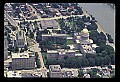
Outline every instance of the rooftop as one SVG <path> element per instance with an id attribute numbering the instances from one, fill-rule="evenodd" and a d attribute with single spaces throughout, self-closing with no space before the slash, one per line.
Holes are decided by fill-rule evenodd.
<path id="1" fill-rule="evenodd" d="M 57 53 L 62 54 L 60 53 L 64 54 L 68 52 L 75 52 L 75 50 L 66 50 L 62 49 L 59 49 L 55 50 L 47 50 L 47 53 Z"/>
<path id="2" fill-rule="evenodd" d="M 33 56 L 35 55 L 31 53 L 27 53 L 25 52 L 23 53 L 12 53 L 12 58 L 29 58 L 30 55 Z"/>
<path id="3" fill-rule="evenodd" d="M 51 71 L 52 72 L 61 72 L 61 68 L 60 65 L 50 65 L 49 68 Z"/>
<path id="4" fill-rule="evenodd" d="M 22 77 L 21 72 L 22 71 L 8 71 L 7 73 L 7 77 L 18 77 L 16 78 Z"/>
<path id="5" fill-rule="evenodd" d="M 54 28 L 58 28 L 59 25 L 57 21 L 55 20 L 42 20 L 41 23 L 42 28 L 53 27 Z"/>
<path id="6" fill-rule="evenodd" d="M 68 36 L 65 34 L 60 34 L 53 33 L 49 34 L 42 34 L 42 36 Z"/>

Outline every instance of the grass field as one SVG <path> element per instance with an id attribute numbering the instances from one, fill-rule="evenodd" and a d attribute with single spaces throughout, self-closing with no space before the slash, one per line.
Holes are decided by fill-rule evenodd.
<path id="1" fill-rule="evenodd" d="M 72 40 L 67 40 L 67 45 L 72 44 L 74 44 L 74 41 Z"/>

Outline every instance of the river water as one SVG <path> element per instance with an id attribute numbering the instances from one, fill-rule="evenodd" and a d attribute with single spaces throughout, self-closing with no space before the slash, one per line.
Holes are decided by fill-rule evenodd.
<path id="1" fill-rule="evenodd" d="M 115 8 L 114 8 L 107 4 L 103 3 L 79 3 L 80 6 L 90 14 L 94 17 L 95 17 L 95 18 L 98 22 L 104 29 L 108 34 L 110 34 L 114 41 L 115 44 Z"/>

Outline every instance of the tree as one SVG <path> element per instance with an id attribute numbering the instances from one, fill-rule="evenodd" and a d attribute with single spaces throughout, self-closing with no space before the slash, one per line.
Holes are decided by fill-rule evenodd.
<path id="1" fill-rule="evenodd" d="M 42 32 L 45 34 L 48 34 L 49 31 L 46 29 Z"/>
<path id="2" fill-rule="evenodd" d="M 108 66 L 111 62 L 111 60 L 109 56 L 107 56 L 109 55 L 105 56 L 106 61 L 107 59 L 106 63 Z"/>
<path id="3" fill-rule="evenodd" d="M 86 53 L 86 57 L 87 59 L 91 58 L 95 58 L 96 56 L 96 54 L 94 54 Z"/>
<path id="4" fill-rule="evenodd" d="M 105 50 L 101 52 L 103 58 L 104 57 L 109 54 L 105 51 L 107 50 Z"/>
<path id="5" fill-rule="evenodd" d="M 83 78 L 84 72 L 83 74 L 83 70 L 79 70 L 78 72 L 78 76 L 79 78 Z"/>
<path id="6" fill-rule="evenodd" d="M 111 59 L 111 64 L 113 64 L 114 66 L 115 62 L 115 54 L 110 54 L 110 56 L 109 56 Z"/>
<path id="7" fill-rule="evenodd" d="M 34 37 L 34 33 L 30 31 L 30 38 L 33 38 Z"/>
<path id="8" fill-rule="evenodd" d="M 97 72 L 95 72 L 92 70 L 91 70 L 87 73 L 90 74 L 91 79 L 92 78 L 96 78 L 96 76 Z"/>
<path id="9" fill-rule="evenodd" d="M 40 66 L 40 62 L 39 58 L 36 62 L 37 66 L 37 68 L 40 68 L 41 64 Z"/>
<path id="10" fill-rule="evenodd" d="M 107 67 L 112 70 L 112 66 L 110 65 Z"/>
<path id="11" fill-rule="evenodd" d="M 59 7 L 56 3 L 52 3 L 52 7 L 56 8 L 60 8 Z"/>
<path id="12" fill-rule="evenodd" d="M 93 58 L 89 58 L 88 60 L 89 64 L 89 66 L 94 66 L 95 64 L 95 60 Z"/>
<path id="13" fill-rule="evenodd" d="M 113 43 L 113 39 L 112 39 L 110 34 L 106 34 L 108 38 L 109 43 Z"/>
<path id="14" fill-rule="evenodd" d="M 14 50 L 15 53 L 19 51 L 18 47 L 15 47 Z"/>
<path id="15" fill-rule="evenodd" d="M 17 27 L 12 26 L 11 28 L 14 32 L 15 31 Z"/>
<path id="16" fill-rule="evenodd" d="M 69 57 L 65 55 L 64 58 L 65 60 Z"/>
<path id="17" fill-rule="evenodd" d="M 24 47 L 25 52 L 27 49 L 28 51 L 28 46 L 26 44 Z"/>
<path id="18" fill-rule="evenodd" d="M 20 53 L 24 52 L 24 49 L 21 48 Z"/>
<path id="19" fill-rule="evenodd" d="M 88 60 L 85 58 L 81 58 L 81 64 L 84 68 L 84 66 L 88 66 L 89 64 Z"/>
<path id="20" fill-rule="evenodd" d="M 95 64 L 96 66 L 100 66 L 101 64 L 100 58 L 98 57 L 96 57 L 95 60 Z"/>

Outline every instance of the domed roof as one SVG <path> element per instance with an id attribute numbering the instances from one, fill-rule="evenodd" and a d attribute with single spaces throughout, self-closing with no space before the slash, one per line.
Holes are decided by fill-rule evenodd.
<path id="1" fill-rule="evenodd" d="M 85 27 L 82 31 L 82 33 L 87 34 L 88 33 L 88 29 L 86 28 Z"/>

